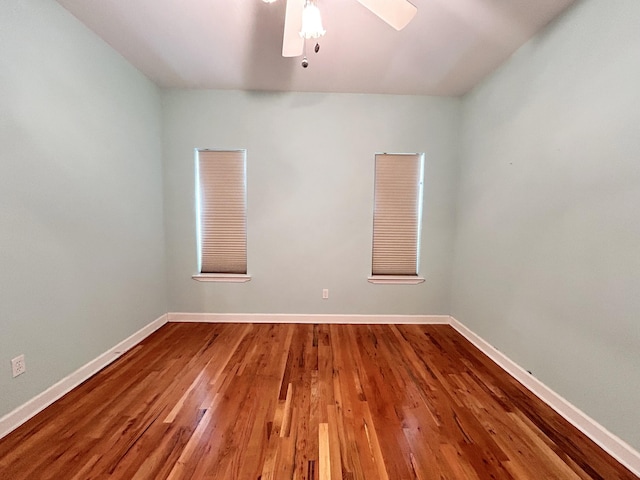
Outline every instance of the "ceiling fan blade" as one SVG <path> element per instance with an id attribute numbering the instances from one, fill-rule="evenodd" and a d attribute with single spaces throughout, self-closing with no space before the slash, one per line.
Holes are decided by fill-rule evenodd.
<path id="1" fill-rule="evenodd" d="M 285 22 L 284 29 L 282 55 L 285 57 L 296 57 L 302 55 L 304 44 L 304 39 L 299 35 L 302 28 L 302 18 L 304 6 L 304 0 L 287 0 L 286 5 Z"/>
<path id="2" fill-rule="evenodd" d="M 379 17 L 398 31 L 403 29 L 413 18 L 417 11 L 416 6 L 406 0 L 357 0 L 363 5 Z"/>

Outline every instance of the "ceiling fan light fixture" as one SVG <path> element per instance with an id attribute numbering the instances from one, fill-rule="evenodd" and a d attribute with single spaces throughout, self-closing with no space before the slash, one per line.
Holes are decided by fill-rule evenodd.
<path id="1" fill-rule="evenodd" d="M 302 18 L 302 25 L 300 33 L 300 36 L 306 39 L 314 38 L 318 38 L 324 35 L 326 32 L 323 27 L 320 12 L 318 8 L 312 0 L 306 0 L 303 11 Z"/>

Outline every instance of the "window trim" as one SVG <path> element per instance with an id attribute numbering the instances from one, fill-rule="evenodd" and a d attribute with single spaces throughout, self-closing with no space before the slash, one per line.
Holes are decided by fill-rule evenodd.
<path id="1" fill-rule="evenodd" d="M 369 283 L 376 284 L 388 284 L 407 285 L 411 285 L 423 283 L 426 279 L 418 275 L 419 276 L 411 276 L 407 275 L 405 276 L 383 275 L 372 275 L 368 277 Z"/>
<path id="2" fill-rule="evenodd" d="M 420 274 L 420 260 L 422 229 L 422 224 L 424 193 L 424 153 L 397 153 L 379 152 L 374 155 L 374 187 L 372 247 L 371 266 L 371 273 L 368 278 L 369 282 L 375 284 L 386 284 L 407 285 L 424 283 L 425 279 Z M 417 210 L 415 219 L 416 235 L 415 239 L 416 243 L 415 258 L 415 273 L 411 274 L 374 274 L 374 256 L 375 234 L 377 198 L 376 199 L 379 172 L 378 169 L 378 158 L 386 156 L 405 156 L 414 157 L 419 162 L 417 176 L 418 184 L 415 198 Z"/>
<path id="3" fill-rule="evenodd" d="M 252 277 L 248 274 L 225 274 L 205 273 L 201 273 L 192 275 L 192 279 L 201 282 L 216 282 L 239 283 L 244 283 L 250 281 Z"/>
<path id="4" fill-rule="evenodd" d="M 202 282 L 217 282 L 242 283 L 250 281 L 252 277 L 248 274 L 247 247 L 247 176 L 246 172 L 247 164 L 247 149 L 208 149 L 196 148 L 194 152 L 195 162 L 195 196 L 197 269 L 198 273 L 192 275 L 192 279 Z M 243 198 L 244 208 L 244 273 L 213 272 L 203 272 L 203 244 L 202 231 L 203 227 L 202 223 L 201 184 L 200 162 L 202 153 L 217 153 L 215 152 L 231 154 L 241 153 L 243 160 L 242 171 L 244 186 Z"/>

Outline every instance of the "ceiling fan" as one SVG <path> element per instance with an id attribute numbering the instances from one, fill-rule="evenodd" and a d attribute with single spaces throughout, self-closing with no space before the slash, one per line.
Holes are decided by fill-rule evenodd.
<path id="1" fill-rule="evenodd" d="M 303 13 L 306 7 L 310 4 L 315 6 L 315 0 L 286 0 L 286 7 L 282 55 L 285 57 L 297 57 L 303 54 L 305 37 L 304 39 L 302 35 Z M 397 30 L 402 30 L 413 18 L 417 11 L 417 7 L 407 0 L 356 0 L 361 4 L 391 26 Z"/>

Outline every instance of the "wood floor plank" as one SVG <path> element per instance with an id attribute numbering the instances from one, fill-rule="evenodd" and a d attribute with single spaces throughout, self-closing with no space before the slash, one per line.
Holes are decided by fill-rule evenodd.
<path id="1" fill-rule="evenodd" d="M 447 325 L 357 325 L 169 323 L 107 367 L 0 441 L 0 478 L 13 480 L 204 479 L 404 480 L 513 479 L 638 479 Z"/>
<path id="2" fill-rule="evenodd" d="M 340 445 L 340 438 L 336 407 L 333 405 L 326 406 L 327 416 L 327 443 L 330 465 L 329 478 L 336 479 L 342 478 L 342 463 Z"/>
<path id="3" fill-rule="evenodd" d="M 318 431 L 319 437 L 318 442 L 319 448 L 318 459 L 319 457 L 318 466 L 318 480 L 331 480 L 331 475 L 332 473 L 330 457 L 329 434 L 329 428 L 328 423 L 321 423 L 318 427 Z"/>

